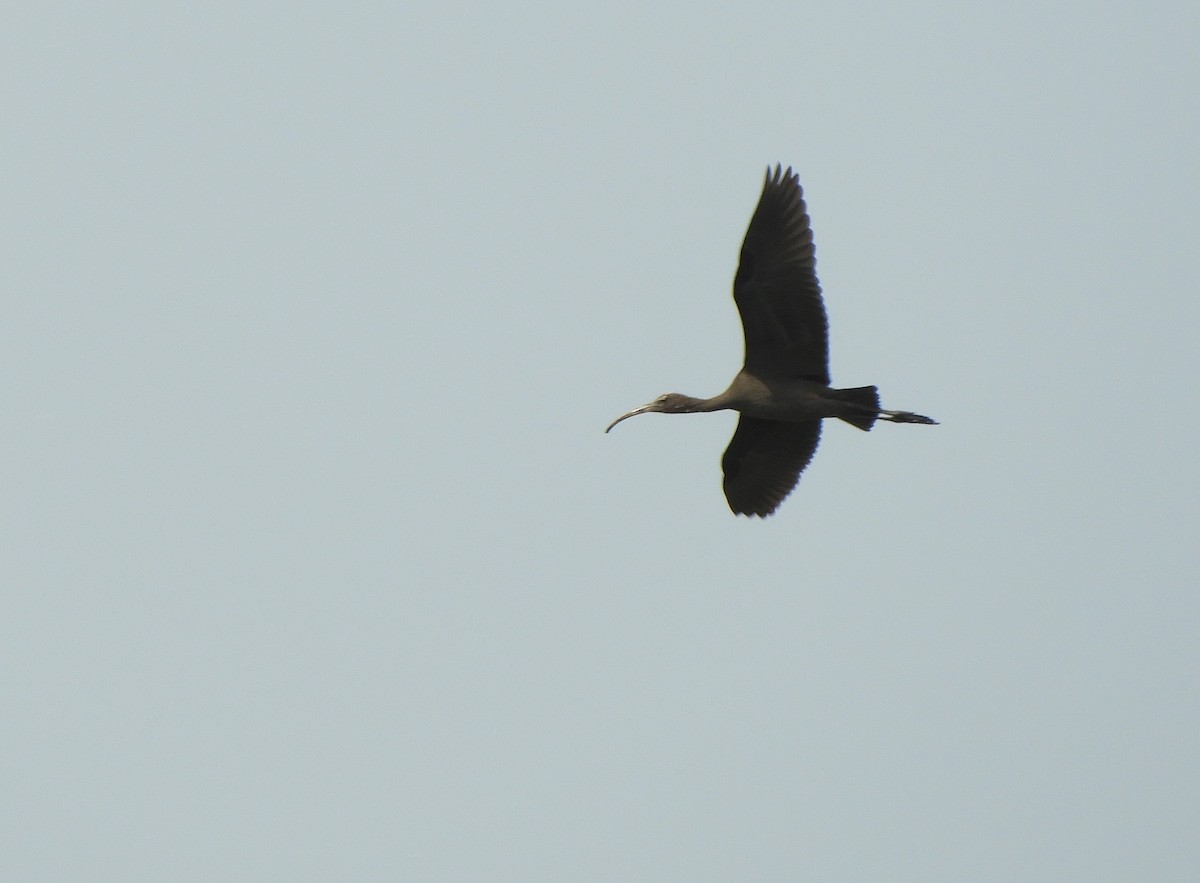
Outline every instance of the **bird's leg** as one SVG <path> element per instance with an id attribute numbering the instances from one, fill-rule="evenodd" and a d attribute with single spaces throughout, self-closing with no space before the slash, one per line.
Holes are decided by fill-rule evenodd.
<path id="1" fill-rule="evenodd" d="M 895 411 L 880 409 L 880 419 L 901 423 L 912 423 L 932 425 L 937 425 L 938 421 L 928 417 L 910 412 L 904 411 Z"/>

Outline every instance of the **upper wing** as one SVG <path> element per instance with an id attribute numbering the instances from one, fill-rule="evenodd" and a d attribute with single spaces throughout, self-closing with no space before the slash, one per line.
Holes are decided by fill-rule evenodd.
<path id="1" fill-rule="evenodd" d="M 745 343 L 745 369 L 756 376 L 803 377 L 829 385 L 827 338 L 827 320 L 816 275 L 813 239 L 799 178 L 790 168 L 784 173 L 778 164 L 773 172 L 768 168 L 763 192 L 745 236 L 734 284 L 734 297 L 742 319 Z"/>
<path id="2" fill-rule="evenodd" d="M 802 471 L 811 460 L 818 445 L 821 427 L 821 419 L 802 422 L 782 422 L 741 415 L 734 435 L 723 457 L 724 491 L 733 513 L 764 517 L 771 514 L 794 488 Z"/>

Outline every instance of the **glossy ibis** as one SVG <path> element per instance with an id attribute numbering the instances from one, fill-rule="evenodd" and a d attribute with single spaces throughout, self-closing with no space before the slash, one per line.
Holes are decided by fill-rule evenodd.
<path id="1" fill-rule="evenodd" d="M 832 389 L 828 366 L 827 319 L 816 274 L 813 238 L 798 175 L 777 165 L 773 171 L 768 167 L 763 191 L 744 238 L 733 288 L 744 331 L 745 355 L 743 367 L 725 391 L 707 400 L 670 392 L 615 419 L 606 432 L 623 420 L 642 413 L 690 413 L 732 409 L 740 412 L 737 428 L 723 456 L 724 492 L 733 513 L 764 517 L 770 515 L 791 492 L 818 446 L 822 418 L 836 417 L 862 430 L 870 430 L 877 419 L 901 423 L 937 424 L 934 419 L 910 412 L 881 409 L 875 386 Z"/>

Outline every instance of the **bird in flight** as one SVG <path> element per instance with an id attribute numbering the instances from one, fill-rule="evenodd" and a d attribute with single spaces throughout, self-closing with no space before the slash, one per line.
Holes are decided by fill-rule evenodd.
<path id="1" fill-rule="evenodd" d="M 761 517 L 770 516 L 790 493 L 818 447 L 822 418 L 838 418 L 866 432 L 878 419 L 898 423 L 937 424 L 932 418 L 910 412 L 881 409 L 876 386 L 840 389 L 830 388 L 827 319 L 815 270 L 813 237 L 799 179 L 789 166 L 785 173 L 778 164 L 773 171 L 768 166 L 763 191 L 746 233 L 733 285 L 734 298 L 742 320 L 745 349 L 744 365 L 725 391 L 707 400 L 670 392 L 615 419 L 605 433 L 623 420 L 644 413 L 693 413 L 732 409 L 740 412 L 739 423 L 722 459 L 725 495 L 733 513 Z"/>

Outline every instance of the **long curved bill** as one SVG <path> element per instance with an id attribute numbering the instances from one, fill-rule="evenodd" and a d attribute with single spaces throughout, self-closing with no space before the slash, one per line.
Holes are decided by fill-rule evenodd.
<path id="1" fill-rule="evenodd" d="M 637 408 L 622 415 L 615 420 L 606 428 L 605 433 L 607 433 L 615 426 L 619 423 L 628 418 L 650 411 L 653 403 L 651 403 Z"/>

